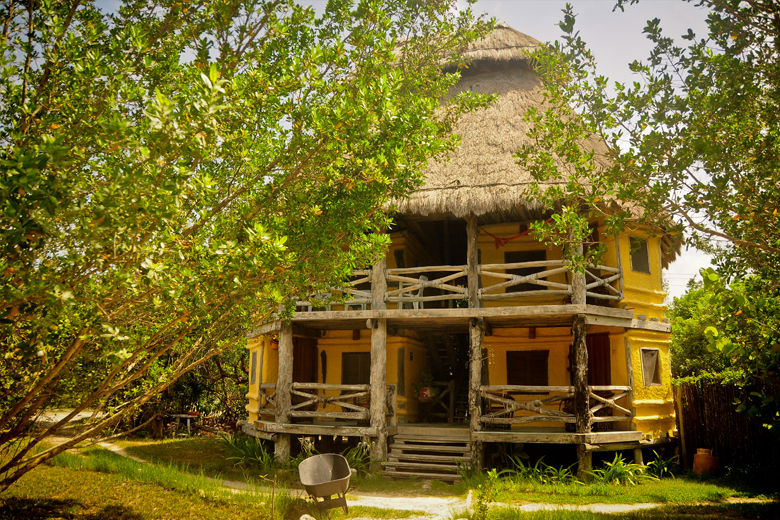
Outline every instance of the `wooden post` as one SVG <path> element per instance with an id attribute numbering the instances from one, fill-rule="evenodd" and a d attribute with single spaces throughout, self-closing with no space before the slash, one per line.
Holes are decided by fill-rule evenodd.
<path id="1" fill-rule="evenodd" d="M 277 424 L 286 424 L 290 421 L 291 395 L 293 372 L 293 345 L 292 326 L 289 322 L 281 325 L 279 336 L 278 361 L 278 373 L 276 387 L 276 407 L 275 420 Z M 279 433 L 275 442 L 275 458 L 279 461 L 286 461 L 290 455 L 290 435 Z"/>
<path id="2" fill-rule="evenodd" d="M 481 430 L 481 399 L 482 355 L 482 344 L 484 327 L 482 319 L 472 319 L 469 327 L 470 335 L 470 364 L 469 387 L 469 397 L 470 431 L 475 432 Z M 471 445 L 472 465 L 475 470 L 480 470 L 482 466 L 482 443 L 476 440 L 472 440 Z"/>
<path id="3" fill-rule="evenodd" d="M 616 266 L 618 269 L 620 274 L 619 283 L 619 292 L 620 300 L 622 300 L 624 296 L 624 275 L 622 265 L 622 255 L 620 245 L 620 238 L 618 234 L 615 234 L 614 237 L 615 242 L 616 260 Z"/>
<path id="4" fill-rule="evenodd" d="M 484 332 L 484 322 L 479 319 L 472 319 L 469 325 L 470 348 L 469 397 L 470 431 L 475 432 L 481 430 L 481 409 L 482 359 L 482 343 Z M 467 268 L 469 308 L 480 308 L 479 293 L 479 261 L 477 217 L 472 214 L 466 219 L 467 237 Z M 472 453 L 472 464 L 475 469 L 481 469 L 482 463 L 482 443 L 473 439 L 471 443 Z"/>
<path id="5" fill-rule="evenodd" d="M 636 431 L 636 424 L 633 419 L 635 415 L 634 396 L 634 386 L 633 367 L 630 342 L 625 338 L 625 353 L 627 373 L 627 384 L 630 388 L 627 398 L 629 407 L 627 407 L 631 412 L 632 416 L 629 420 L 629 430 Z"/>
<path id="6" fill-rule="evenodd" d="M 469 308 L 476 308 L 480 307 L 479 294 L 479 261 L 477 218 L 473 214 L 467 218 L 467 270 L 468 288 Z"/>
<path id="7" fill-rule="evenodd" d="M 387 323 L 385 318 L 372 319 L 370 363 L 370 426 L 376 430 L 377 435 L 371 449 L 371 459 L 375 467 L 387 458 L 387 399 L 386 391 L 387 369 Z M 385 310 L 386 276 L 386 262 L 384 258 L 374 265 L 372 272 L 372 311 Z"/>
<path id="8" fill-rule="evenodd" d="M 572 329 L 574 362 L 572 377 L 572 384 L 574 391 L 575 429 L 578 434 L 591 433 L 591 421 L 589 405 L 588 370 L 588 361 L 586 337 L 587 332 L 586 315 L 579 314 L 574 317 Z M 572 305 L 584 305 L 586 301 L 586 292 L 585 273 L 577 269 L 572 272 Z M 585 449 L 584 444 L 578 444 L 577 448 L 578 460 L 578 475 L 582 478 L 587 478 L 587 472 L 592 468 L 592 453 Z M 581 258 L 583 251 L 582 242 L 573 245 L 574 253 Z"/>

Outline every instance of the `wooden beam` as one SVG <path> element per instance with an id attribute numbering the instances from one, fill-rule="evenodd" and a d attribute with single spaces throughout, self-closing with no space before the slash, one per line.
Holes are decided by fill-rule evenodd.
<path id="1" fill-rule="evenodd" d="M 386 460 L 387 452 L 387 410 L 386 391 L 387 369 L 387 320 L 382 318 L 372 320 L 370 362 L 370 425 L 378 433 L 372 445 L 370 454 L 372 462 L 377 463 Z M 385 310 L 385 295 L 387 291 L 386 280 L 386 261 L 383 257 L 372 269 L 372 311 Z"/>
<path id="2" fill-rule="evenodd" d="M 636 430 L 636 425 L 632 418 L 636 415 L 636 411 L 634 403 L 634 379 L 632 357 L 630 344 L 627 338 L 624 340 L 625 350 L 625 357 L 627 373 L 627 381 L 629 388 L 627 397 L 631 416 L 628 427 L 631 430 Z"/>
<path id="3" fill-rule="evenodd" d="M 469 324 L 470 352 L 469 357 L 470 368 L 469 375 L 469 391 L 468 398 L 470 418 L 470 429 L 472 433 L 481 430 L 481 394 L 480 390 L 482 383 L 482 345 L 484 333 L 484 320 L 472 318 Z M 479 291 L 479 258 L 477 217 L 471 213 L 466 220 L 467 244 L 467 269 L 469 310 L 480 308 Z M 477 439 L 472 439 L 471 448 L 471 456 L 472 464 L 475 470 L 480 470 L 482 466 L 482 443 Z"/>
<path id="4" fill-rule="evenodd" d="M 281 325 L 279 336 L 278 361 L 278 372 L 276 386 L 276 408 L 275 419 L 277 423 L 288 423 L 290 417 L 292 381 L 293 377 L 293 344 L 292 325 L 288 322 Z M 290 435 L 279 435 L 275 442 L 275 458 L 279 461 L 286 461 L 290 455 Z"/>
<path id="5" fill-rule="evenodd" d="M 350 436 L 367 437 L 374 437 L 378 434 L 375 429 L 371 427 L 361 426 L 343 426 L 312 424 L 302 424 L 280 423 L 261 421 L 255 421 L 255 428 L 260 431 L 275 433 L 279 436 L 300 435 Z"/>
<path id="6" fill-rule="evenodd" d="M 293 324 L 293 335 L 296 336 L 305 337 L 315 339 L 321 338 L 321 334 L 319 330 L 311 328 L 298 324 Z"/>

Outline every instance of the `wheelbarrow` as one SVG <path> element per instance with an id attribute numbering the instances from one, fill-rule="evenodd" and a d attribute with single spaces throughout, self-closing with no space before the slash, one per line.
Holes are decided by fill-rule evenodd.
<path id="1" fill-rule="evenodd" d="M 345 513 L 349 513 L 345 495 L 349 487 L 350 478 L 353 471 L 350 467 L 345 457 L 339 454 L 318 454 L 310 457 L 302 461 L 298 466 L 299 478 L 306 491 L 316 505 L 319 511 L 335 508 L 342 507 Z"/>

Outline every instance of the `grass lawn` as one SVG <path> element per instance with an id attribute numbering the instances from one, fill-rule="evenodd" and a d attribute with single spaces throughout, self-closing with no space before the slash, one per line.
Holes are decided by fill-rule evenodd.
<path id="1" fill-rule="evenodd" d="M 147 439 L 126 439 L 114 441 L 115 444 L 123 448 L 130 454 L 151 462 L 174 465 L 189 472 L 202 473 L 213 478 L 242 481 L 262 479 L 262 475 L 258 471 L 238 466 L 228 459 L 229 455 L 225 446 L 219 436 L 198 436 L 185 438 L 161 440 Z"/>
<path id="2" fill-rule="evenodd" d="M 72 520 L 127 519 L 251 518 L 259 520 L 299 518 L 302 513 L 312 511 L 301 490 L 278 485 L 272 509 L 268 480 L 259 478 L 259 473 L 237 467 L 228 458 L 225 446 L 218 437 L 205 436 L 163 441 L 139 439 L 118 442 L 127 452 L 152 463 L 142 464 L 99 447 L 58 455 L 53 466 L 42 466 L 31 472 L 0 496 L 0 519 L 65 518 Z M 633 486 L 614 484 L 540 484 L 532 481 L 501 478 L 494 482 L 495 500 L 504 504 L 491 508 L 489 518 L 495 520 L 534 518 L 592 519 L 616 517 L 580 511 L 546 511 L 524 514 L 516 506 L 531 502 L 562 504 L 607 504 L 660 503 L 663 507 L 618 515 L 622 518 L 644 519 L 671 518 L 780 518 L 779 504 L 724 504 L 724 500 L 735 497 L 750 497 L 756 494 L 714 481 L 682 478 L 646 482 Z M 395 496 L 464 496 L 486 479 L 478 477 L 453 485 L 433 481 L 431 489 L 423 489 L 419 481 L 394 481 L 377 476 L 353 479 L 357 491 Z M 352 507 L 348 516 L 336 509 L 330 512 L 331 520 L 357 517 L 401 519 L 416 516 L 414 512 L 372 508 Z M 249 483 L 249 493 L 237 493 L 223 487 L 218 479 L 238 480 Z M 289 482 L 293 470 L 287 467 L 282 473 Z"/>
<path id="3" fill-rule="evenodd" d="M 617 518 L 631 520 L 655 520 L 678 519 L 705 520 L 771 520 L 780 518 L 780 504 L 776 503 L 758 504 L 706 504 L 662 506 L 656 508 L 633 512 L 625 512 L 617 514 L 585 512 L 581 511 L 553 511 L 523 512 L 509 508 L 495 508 L 489 511 L 487 520 L 613 520 Z"/>

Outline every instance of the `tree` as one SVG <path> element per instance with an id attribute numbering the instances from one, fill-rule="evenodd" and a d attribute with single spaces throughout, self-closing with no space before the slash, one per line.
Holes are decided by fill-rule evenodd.
<path id="1" fill-rule="evenodd" d="M 156 395 L 183 374 L 224 350 L 241 348 L 247 327 L 281 309 L 289 311 L 297 296 L 336 286 L 353 267 L 370 265 L 385 244 L 383 203 L 416 187 L 426 160 L 453 147 L 452 125 L 460 113 L 480 104 L 472 95 L 440 103 L 456 76 L 442 73 L 442 66 L 458 59 L 456 51 L 486 28 L 466 10 L 456 12 L 449 1 L 331 0 L 321 17 L 289 0 L 125 1 L 116 13 L 104 13 L 89 1 L 9 1 L 1 6 L 2 36 L 0 43 L 0 250 L 0 388 L 0 487 L 7 487 L 29 469 L 113 424 Z M 79 435 L 56 447 L 34 451 L 36 445 L 59 430 L 75 413 L 88 407 L 102 410 Z M 29 432 L 40 411 L 64 392 L 78 401 L 72 414 L 48 428 Z"/>
<path id="2" fill-rule="evenodd" d="M 674 300 L 668 311 L 668 315 L 674 325 L 672 329 L 670 348 L 672 375 L 677 378 L 695 377 L 707 374 L 717 374 L 730 367 L 731 363 L 728 357 L 716 349 L 711 349 L 705 329 L 711 326 L 717 326 L 719 312 L 713 294 L 704 288 L 702 283 L 689 284 L 686 294 Z"/>
<path id="3" fill-rule="evenodd" d="M 703 0 L 696 3 L 708 9 L 708 35 L 699 38 L 691 29 L 681 37 L 687 42 L 684 46 L 662 33 L 658 18 L 648 22 L 644 31 L 654 47 L 647 60 L 629 64 L 638 80 L 631 84 L 612 83 L 597 72 L 594 58 L 575 28 L 575 16 L 570 6 L 564 10 L 562 42 L 548 46 L 536 55 L 539 73 L 546 91 L 546 108 L 526 114 L 535 125 L 529 134 L 531 141 L 517 155 L 537 181 L 533 189 L 539 199 L 559 212 L 555 219 L 534 226 L 543 239 L 563 243 L 567 238 L 586 239 L 588 219 L 603 217 L 613 232 L 629 226 L 645 226 L 674 234 L 685 233 L 690 244 L 716 255 L 719 273 L 711 272 L 705 282 L 719 283 L 718 298 L 738 303 L 741 308 L 719 305 L 718 310 L 733 312 L 719 315 L 710 334 L 718 348 L 733 348 L 728 357 L 744 361 L 755 390 L 769 406 L 762 408 L 767 425 L 779 421 L 776 391 L 767 386 L 767 374 L 778 374 L 778 356 L 766 354 L 778 351 L 780 325 L 773 311 L 780 296 L 780 181 L 780 7 L 775 1 Z M 617 9 L 636 1 L 617 0 Z M 753 299 L 762 303 L 752 306 L 739 303 Z M 759 367 L 752 360 L 763 360 Z"/>

